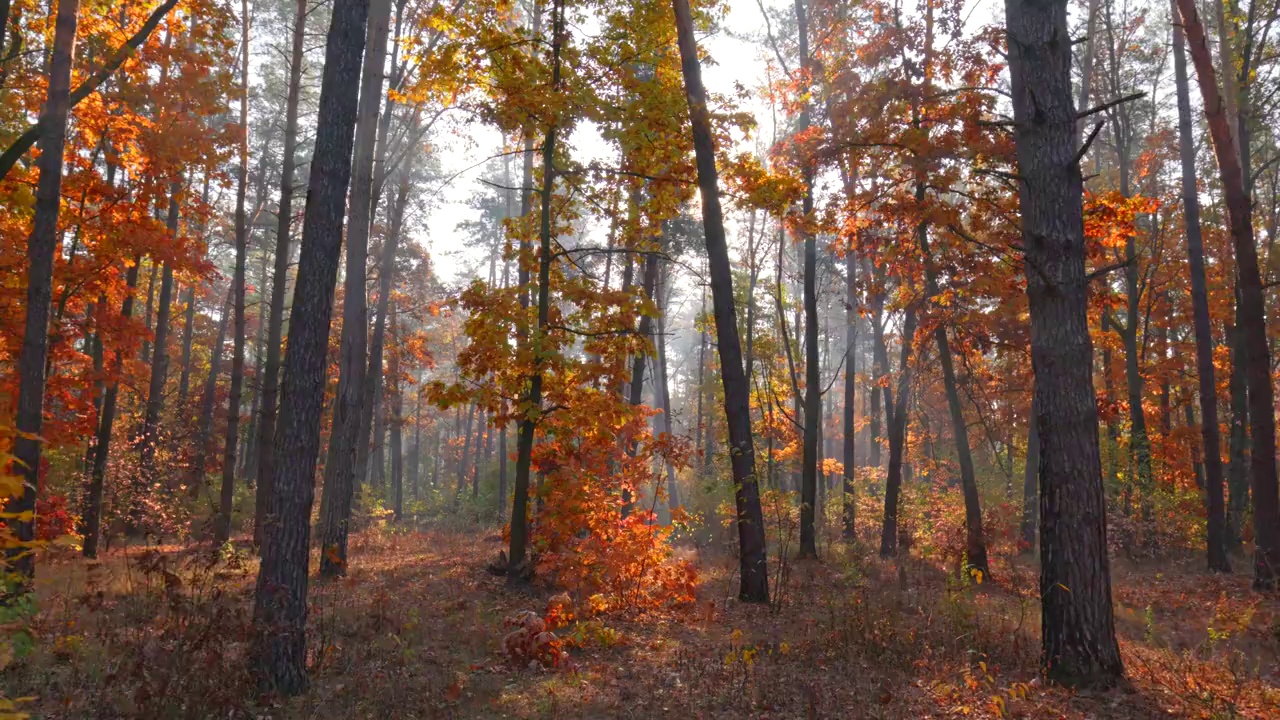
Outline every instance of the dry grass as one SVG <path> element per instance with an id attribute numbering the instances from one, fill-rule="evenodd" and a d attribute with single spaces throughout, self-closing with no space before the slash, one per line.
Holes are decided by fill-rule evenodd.
<path id="1" fill-rule="evenodd" d="M 1247 577 L 1208 577 L 1196 565 L 1116 566 L 1114 578 L 1119 632 L 1130 681 L 1127 687 L 1098 695 L 1042 686 L 1036 674 L 1039 624 L 1034 569 L 1022 560 L 999 559 L 994 582 L 966 582 L 919 558 L 896 563 L 833 544 L 820 562 L 791 567 L 781 607 L 746 606 L 733 600 L 732 558 L 699 558 L 702 575 L 697 604 L 670 613 L 608 617 L 559 631 L 575 643 L 565 667 L 549 670 L 511 667 L 500 654 L 503 619 L 522 609 L 542 610 L 550 591 L 510 592 L 483 568 L 499 549 L 491 532 L 376 530 L 355 536 L 351 576 L 337 582 L 312 581 L 312 688 L 306 695 L 286 701 L 255 696 L 245 662 L 254 562 L 243 554 L 217 556 L 177 547 L 116 552 L 99 564 L 74 560 L 45 564 L 39 586 L 38 648 L 29 658 L 0 674 L 7 697 L 38 696 L 27 708 L 36 717 L 524 718 L 683 717 L 825 718 L 1022 717 L 1035 718 L 1280 717 L 1280 631 L 1278 605 L 1249 591 Z"/>

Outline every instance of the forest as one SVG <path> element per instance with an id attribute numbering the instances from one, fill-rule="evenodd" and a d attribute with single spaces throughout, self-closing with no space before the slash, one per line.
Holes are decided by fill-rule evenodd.
<path id="1" fill-rule="evenodd" d="M 0 0 L 0 718 L 1280 718 L 1280 504 L 1276 436 L 1279 327 L 1267 317 L 1280 272 L 1280 3 L 1272 0 L 807 0 Z"/>

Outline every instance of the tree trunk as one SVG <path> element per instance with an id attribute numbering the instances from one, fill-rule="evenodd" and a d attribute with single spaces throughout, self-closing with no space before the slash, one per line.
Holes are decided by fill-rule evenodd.
<path id="1" fill-rule="evenodd" d="M 96 559 L 101 530 L 101 519 L 105 476 L 117 407 L 121 375 L 123 371 L 123 354 L 117 348 L 114 358 L 111 383 L 105 392 L 99 417 L 90 478 L 86 491 L 84 518 L 83 556 L 90 559 Z M 132 317 L 135 290 L 138 282 L 140 257 L 130 265 L 126 275 L 126 291 L 121 310 L 121 316 L 126 322 Z"/>
<path id="2" fill-rule="evenodd" d="M 969 567 L 986 575 L 990 574 L 982 522 L 982 513 L 967 424 L 961 402 L 955 370 L 945 323 L 935 324 L 934 332 L 949 410 L 961 479 L 961 484 L 965 507 L 966 533 L 966 558 Z M 928 240 L 928 227 L 923 221 L 917 229 L 917 239 L 923 256 L 927 297 L 931 299 L 937 296 L 939 292 L 937 277 Z M 920 183 L 917 187 L 917 199 L 924 201 L 925 187 Z"/>
<path id="3" fill-rule="evenodd" d="M 1092 350 L 1087 321 L 1088 302 L 1079 146 L 1070 76 L 1070 47 L 1065 1 L 1006 0 L 1006 19 L 1020 191 L 1022 233 L 1031 320 L 1031 341 L 1041 460 L 1040 516 L 1042 633 L 1042 663 L 1050 680 L 1074 685 L 1111 686 L 1121 678 L 1123 670 L 1114 631 L 1096 402 L 1092 381 Z"/>
<path id="4" fill-rule="evenodd" d="M 647 356 L 642 352 L 637 352 L 634 357 L 628 393 L 628 404 L 634 407 L 640 406 L 643 401 L 644 376 Z M 642 288 L 645 296 L 650 302 L 654 302 L 657 290 L 658 256 L 655 251 L 645 255 Z M 653 340 L 652 316 L 647 313 L 640 316 L 638 327 L 638 336 Z M 621 513 L 624 518 L 632 512 L 634 501 L 634 492 L 639 490 L 624 489 Z M 628 441 L 628 453 L 634 457 L 636 450 L 636 440 L 632 439 Z"/>
<path id="5" fill-rule="evenodd" d="M 665 264 L 662 274 L 661 287 L 658 293 L 660 305 L 658 309 L 658 330 L 657 347 L 658 371 L 657 375 L 661 394 L 661 431 L 670 434 L 674 432 L 671 417 L 671 408 L 666 350 L 666 315 L 668 307 L 667 287 L 670 281 L 670 266 Z M 667 485 L 667 504 L 669 514 L 681 507 L 675 469 L 669 461 L 666 465 Z"/>
<path id="6" fill-rule="evenodd" d="M 169 358 L 167 351 L 169 324 L 174 276 L 172 267 L 166 262 L 163 267 L 155 332 L 155 344 L 152 357 L 140 449 L 140 466 L 144 481 L 150 483 L 156 482 L 155 454 L 168 372 Z M 170 186 L 167 220 L 167 231 L 176 244 L 179 219 L 179 205 L 177 196 L 181 185 L 175 180 Z"/>
<path id="7" fill-rule="evenodd" d="M 409 173 L 403 172 L 400 177 L 396 196 L 391 207 L 391 224 L 383 245 L 378 278 L 379 298 L 370 342 L 368 364 L 364 376 L 358 441 L 356 445 L 355 486 L 363 485 L 371 475 L 377 485 L 381 485 L 382 463 L 383 416 L 381 412 L 383 374 L 383 351 L 389 303 L 394 281 L 395 265 L 407 202 L 409 186 Z"/>
<path id="8" fill-rule="evenodd" d="M 889 458 L 885 489 L 884 508 L 880 554 L 885 557 L 896 554 L 899 542 L 898 531 L 898 500 L 903 479 L 905 442 L 906 438 L 908 414 L 907 402 L 911 378 L 911 360 L 913 341 L 917 325 L 916 309 L 914 304 L 907 308 L 902 332 L 898 383 L 896 403 L 889 417 L 888 430 Z"/>
<path id="9" fill-rule="evenodd" d="M 350 193 L 346 243 L 346 270 L 344 284 L 342 332 L 337 395 L 325 474 L 324 493 L 332 497 L 321 501 L 326 513 L 322 520 L 321 575 L 329 578 L 343 574 L 347 566 L 347 542 L 356 474 L 356 461 L 362 404 L 371 400 L 363 396 L 367 346 L 366 268 L 367 264 L 374 154 L 381 103 L 391 0 L 372 0 L 369 5 L 366 46 L 361 83 Z"/>
<path id="10" fill-rule="evenodd" d="M 1204 253 L 1199 216 L 1199 206 L 1188 80 L 1182 26 L 1175 21 L 1172 25 L 1184 218 L 1186 232 L 1196 345 L 1196 363 L 1199 382 L 1202 452 L 1205 475 L 1204 486 L 1207 516 L 1207 558 L 1210 571 L 1229 572 L 1223 486 L 1223 479 L 1217 407 L 1217 390 L 1213 360 L 1213 339 L 1207 294 Z M 1178 14 L 1175 0 L 1174 17 Z"/>
<path id="11" fill-rule="evenodd" d="M 155 283 L 159 268 L 153 260 L 151 264 L 146 294 L 146 300 L 144 314 L 144 327 L 145 331 L 141 348 L 140 361 L 144 364 L 150 364 L 152 344 L 151 338 L 153 330 L 153 319 L 155 300 Z"/>
<path id="12" fill-rule="evenodd" d="M 177 406 L 182 413 L 184 420 L 189 419 L 186 408 L 190 392 L 191 360 L 194 336 L 194 324 L 196 305 L 196 283 L 192 283 L 188 288 L 182 301 L 184 305 L 184 313 L 182 343 L 182 362 L 178 392 Z"/>
<path id="13" fill-rule="evenodd" d="M 226 542 L 230 537 L 242 389 L 243 385 L 245 357 L 245 299 L 248 226 L 245 207 L 248 177 L 248 146 L 247 142 L 249 49 L 249 13 L 248 0 L 241 0 L 242 25 L 240 122 L 244 132 L 240 140 L 235 217 L 235 265 L 232 289 L 234 318 L 233 347 L 228 413 L 218 516 L 215 524 L 214 543 L 219 544 Z"/>
<path id="14" fill-rule="evenodd" d="M 197 497 L 204 482 L 207 456 L 215 410 L 217 381 L 220 371 L 227 330 L 231 314 L 232 290 L 229 289 L 225 301 L 221 306 L 221 313 L 215 343 L 211 348 L 210 359 L 210 369 L 203 389 L 196 441 L 196 452 L 191 471 L 193 477 L 189 492 L 191 497 Z"/>
<path id="15" fill-rule="evenodd" d="M 1230 347 L 1231 366 L 1229 380 L 1230 406 L 1230 423 L 1228 445 L 1227 485 L 1229 493 L 1227 508 L 1228 543 L 1229 549 L 1237 549 L 1242 545 L 1244 524 L 1249 502 L 1248 445 L 1248 402 L 1244 363 L 1243 334 L 1239 328 L 1239 304 L 1237 299 L 1235 303 L 1235 323 L 1227 323 L 1225 335 Z"/>
<path id="16" fill-rule="evenodd" d="M 530 377 L 525 412 L 519 424 L 518 438 L 507 574 L 507 583 L 513 585 L 521 583 L 526 573 L 528 535 L 529 531 L 528 502 L 536 418 L 531 411 L 541 411 L 543 382 L 541 348 L 549 321 L 552 230 L 551 212 L 555 175 L 554 157 L 558 127 L 554 123 L 547 126 L 542 150 L 543 172 L 541 194 L 539 267 L 536 328 L 531 339 L 535 360 Z M 563 0 L 554 0 L 552 18 L 552 91 L 558 91 L 561 79 L 561 54 L 564 29 Z M 522 306 L 527 307 L 527 275 L 522 270 Z M 530 177 L 531 154 L 526 152 L 526 180 Z M 540 12 L 535 12 L 534 35 L 538 36 Z"/>
<path id="17" fill-rule="evenodd" d="M 60 247 L 58 224 L 71 75 L 80 0 L 59 0 L 46 103 L 42 112 L 40 142 L 42 153 L 36 164 L 39 174 L 33 229 L 27 244 L 28 265 L 24 335 L 18 362 L 19 381 L 12 469 L 23 479 L 22 493 L 9 499 L 5 510 L 11 513 L 31 513 L 30 521 L 12 520 L 12 528 L 21 546 L 8 550 L 12 568 L 27 586 L 34 578 L 35 564 L 30 544 L 34 539 L 36 498 L 42 449 L 40 435 L 42 428 L 54 263 Z"/>
<path id="18" fill-rule="evenodd" d="M 261 687 L 292 696 L 306 688 L 306 637 L 308 564 L 310 525 L 326 370 L 328 337 L 341 247 L 345 202 L 350 176 L 358 87 L 369 0 L 334 0 L 326 48 L 315 145 L 283 375 L 281 411 L 272 449 L 279 459 L 271 485 L 254 606 L 255 633 L 251 656 Z"/>
<path id="19" fill-rule="evenodd" d="M 846 249 L 846 294 L 845 305 L 846 315 L 844 396 L 842 413 L 843 429 L 843 537 L 850 542 L 856 538 L 856 431 L 855 427 L 856 413 L 856 348 L 858 307 L 856 295 L 856 263 L 852 249 Z"/>
<path id="20" fill-rule="evenodd" d="M 698 57 L 692 14 L 688 0 L 673 0 L 686 95 L 689 106 L 708 257 L 729 440 L 739 540 L 740 576 L 739 599 L 749 602 L 769 602 L 768 579 L 763 517 L 758 492 L 750 413 L 750 388 L 743 368 L 734 303 L 731 270 L 720 203 L 714 141 Z"/>
<path id="21" fill-rule="evenodd" d="M 391 399 L 390 449 L 392 469 L 391 480 L 393 519 L 398 522 L 403 518 L 403 483 L 404 479 L 402 434 L 403 416 L 403 405 L 400 378 L 400 338 L 395 305 L 391 305 L 390 320 L 392 334 L 396 341 L 396 347 L 389 360 L 389 373 L 391 377 L 390 395 Z"/>
<path id="22" fill-rule="evenodd" d="M 1239 291 L 1240 329 L 1242 333 L 1250 420 L 1251 478 L 1254 513 L 1255 542 L 1254 584 L 1257 589 L 1273 589 L 1280 566 L 1280 487 L 1277 482 L 1274 400 L 1265 314 L 1265 303 L 1252 225 L 1251 208 L 1245 186 L 1246 179 L 1240 163 L 1240 155 L 1231 136 L 1228 119 L 1218 87 L 1202 23 L 1192 0 L 1177 0 L 1196 70 L 1221 177 L 1235 256 Z"/>
<path id="23" fill-rule="evenodd" d="M 295 0 L 295 14 L 291 45 L 282 166 L 271 299 L 267 326 L 266 355 L 261 386 L 262 402 L 258 430 L 258 441 L 262 450 L 259 456 L 258 479 L 255 507 L 254 542 L 260 549 L 263 539 L 263 526 L 266 520 L 266 509 L 271 493 L 270 482 L 274 477 L 276 459 L 272 451 L 278 408 L 278 386 L 281 360 L 284 308 L 291 252 L 292 206 L 296 165 L 299 105 L 307 11 L 307 0 Z"/>

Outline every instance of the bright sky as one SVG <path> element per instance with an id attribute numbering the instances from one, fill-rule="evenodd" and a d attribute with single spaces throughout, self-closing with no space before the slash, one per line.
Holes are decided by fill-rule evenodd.
<path id="1" fill-rule="evenodd" d="M 487 254 L 487 248 L 470 247 L 472 241 L 456 227 L 459 223 L 472 217 L 475 211 L 467 206 L 468 199 L 484 188 L 478 180 L 484 170 L 484 159 L 501 151 L 501 135 L 492 128 L 472 125 L 457 133 L 441 133 L 436 148 L 443 177 L 457 175 L 441 191 L 429 218 L 430 233 L 428 243 L 436 264 L 436 273 L 447 286 L 464 279 L 467 269 Z M 730 92 L 736 82 L 751 90 L 763 85 L 766 65 L 761 49 L 742 37 L 764 36 L 764 24 L 757 0 L 729 0 L 729 15 L 713 35 L 699 37 L 700 45 L 710 53 L 716 64 L 703 67 L 704 80 L 710 92 Z M 570 139 L 579 155 L 588 155 L 601 148 L 599 139 L 580 131 Z M 755 109 L 761 132 L 767 137 L 771 130 L 771 121 L 765 105 Z M 776 0 L 767 0 L 765 6 L 782 5 Z"/>

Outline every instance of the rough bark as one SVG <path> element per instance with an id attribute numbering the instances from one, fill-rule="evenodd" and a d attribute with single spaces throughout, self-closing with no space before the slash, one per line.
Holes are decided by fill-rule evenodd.
<path id="1" fill-rule="evenodd" d="M 734 302 L 731 270 L 720 203 L 714 141 L 698 57 L 692 14 L 688 0 L 673 0 L 682 69 L 690 114 L 708 257 L 729 440 L 739 540 L 740 577 L 739 598 L 748 602 L 767 602 L 769 598 L 763 516 L 758 493 L 749 401 L 750 389 L 743 365 Z"/>
<path id="2" fill-rule="evenodd" d="M 1042 664 L 1050 680 L 1074 685 L 1109 686 L 1120 680 L 1123 670 L 1114 631 L 1096 402 L 1092 381 L 1092 348 L 1087 319 L 1088 304 L 1079 144 L 1070 78 L 1071 48 L 1065 1 L 1006 0 L 1006 20 L 1018 173 L 1021 179 L 1019 195 L 1031 322 L 1031 343 L 1040 449 L 1040 504 Z"/>
<path id="3" fill-rule="evenodd" d="M 23 492 L 9 500 L 6 510 L 11 513 L 31 513 L 30 521 L 12 520 L 13 529 L 18 541 L 25 545 L 6 552 L 13 570 L 28 584 L 35 576 L 34 556 L 26 545 L 34 540 L 36 496 L 39 480 L 42 429 L 54 263 L 60 248 L 58 225 L 69 99 L 71 70 L 74 59 L 79 0 L 59 0 L 46 101 L 41 114 L 39 140 L 43 152 L 36 165 L 39 173 L 33 228 L 27 243 L 28 264 L 24 334 L 18 362 L 18 393 L 12 468 L 23 480 Z"/>
<path id="4" fill-rule="evenodd" d="M 338 384 L 328 456 L 325 465 L 324 494 L 332 496 L 321 501 L 326 511 L 322 521 L 321 575 L 327 577 L 342 575 L 347 567 L 347 539 L 353 501 L 360 413 L 363 402 L 369 401 L 363 396 L 368 332 L 366 293 L 366 277 L 374 155 L 387 49 L 390 0 L 372 0 L 369 5 L 367 36 L 360 90 L 350 191 L 345 253 L 346 257 Z"/>
<path id="5" fill-rule="evenodd" d="M 306 688 L 306 634 L 310 525 L 326 369 L 326 351 L 342 240 L 343 218 L 350 175 L 358 86 L 369 0 L 335 0 L 326 46 L 315 145 L 283 375 L 281 410 L 272 450 L 278 457 L 264 525 L 262 556 L 255 592 L 252 665 L 263 689 L 292 695 Z"/>
<path id="6" fill-rule="evenodd" d="M 295 0 L 295 14 L 292 32 L 279 200 L 277 214 L 276 242 L 270 305 L 268 313 L 265 360 L 261 382 L 261 405 L 258 426 L 258 443 L 261 449 L 258 460 L 258 479 L 255 502 L 254 542 L 260 549 L 263 539 L 263 525 L 271 491 L 270 484 L 274 475 L 276 458 L 271 450 L 277 421 L 284 311 L 291 247 L 292 220 L 302 68 L 307 14 L 307 0 Z"/>

